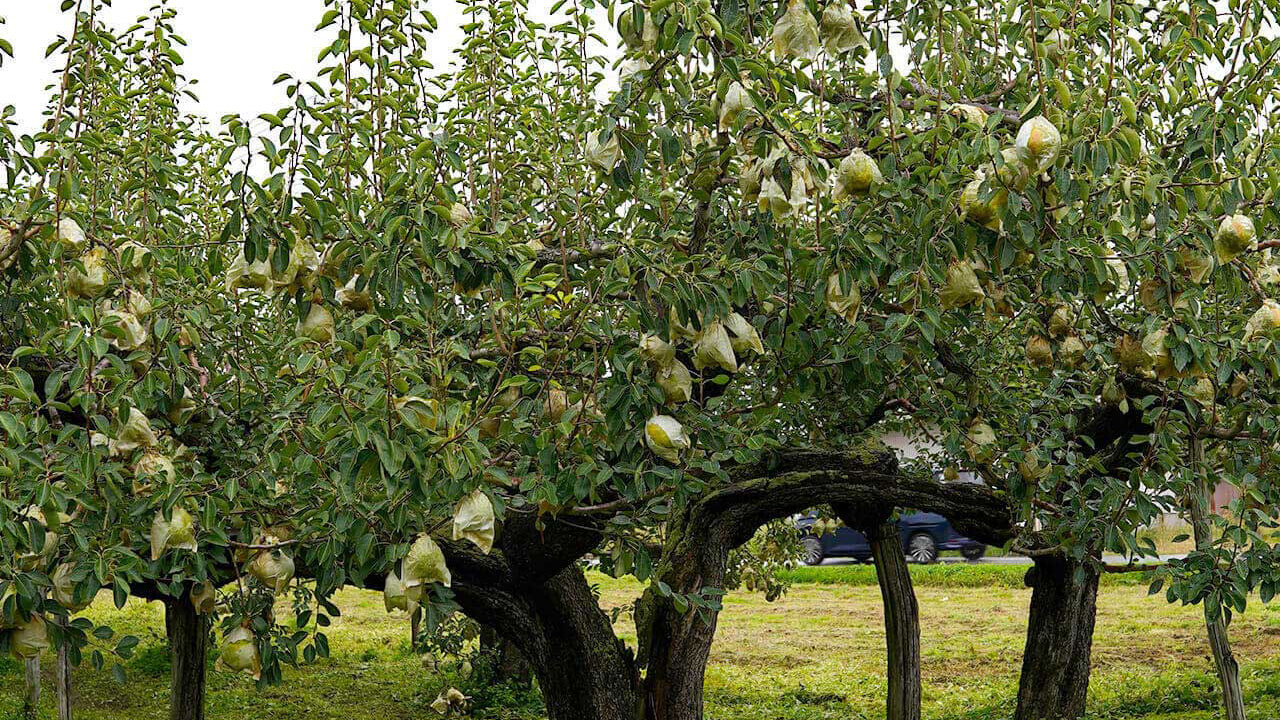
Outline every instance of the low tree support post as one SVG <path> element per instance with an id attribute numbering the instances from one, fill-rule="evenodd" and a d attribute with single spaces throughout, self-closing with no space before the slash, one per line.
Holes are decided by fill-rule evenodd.
<path id="1" fill-rule="evenodd" d="M 1246 720 L 1246 715 L 1238 664 L 1234 657 L 1230 644 L 1227 625 L 1221 610 L 1214 614 L 1206 602 L 1204 610 L 1208 641 L 1220 682 L 1226 720 Z M 1194 496 L 1189 499 L 1188 507 L 1192 520 L 1194 538 L 1197 550 L 1205 551 L 1211 549 L 1214 541 L 1211 524 L 1208 516 L 1212 492 L 1205 471 L 1202 441 L 1193 429 L 1190 441 L 1190 464 L 1195 475 Z"/>
<path id="2" fill-rule="evenodd" d="M 64 642 L 58 649 L 55 679 L 55 691 L 58 716 L 58 720 L 72 720 L 73 695 L 72 678 L 72 671 L 70 657 L 70 647 Z M 66 620 L 60 617 L 57 622 L 65 628 Z"/>
<path id="3" fill-rule="evenodd" d="M 25 659 L 25 694 L 23 708 L 24 717 L 32 719 L 37 718 L 41 692 L 41 669 L 40 656 Z"/>

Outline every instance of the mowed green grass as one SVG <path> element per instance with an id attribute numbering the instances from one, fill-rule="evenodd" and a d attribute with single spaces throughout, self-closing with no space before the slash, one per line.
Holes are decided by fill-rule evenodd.
<path id="1" fill-rule="evenodd" d="M 883 717 L 883 635 L 879 591 L 862 576 L 871 568 L 799 569 L 789 594 L 773 604 L 754 594 L 737 593 L 727 596 L 707 677 L 707 716 L 712 720 L 867 720 Z M 329 630 L 333 656 L 288 672 L 284 685 L 259 691 L 250 678 L 212 670 L 209 677 L 210 720 L 416 720 L 438 716 L 428 706 L 444 686 L 457 685 L 487 701 L 472 716 L 510 720 L 540 718 L 531 698 L 486 687 L 469 687 L 448 662 L 441 666 L 409 651 L 407 616 L 385 614 L 379 595 L 348 589 L 336 598 L 344 613 Z M 966 567 L 959 570 L 916 569 L 923 632 L 924 716 L 937 720 L 997 720 L 1012 715 L 1030 591 L 1015 583 L 1015 572 L 1002 568 Z M 1100 719 L 1205 720 L 1216 717 L 1216 690 L 1198 608 L 1171 607 L 1134 580 L 1106 583 L 1100 593 L 1089 716 Z M 119 685 L 108 672 L 76 669 L 77 717 L 87 720 L 150 720 L 165 715 L 168 665 L 160 606 L 133 602 L 120 612 L 104 601 L 87 611 L 89 616 L 142 638 L 137 654 L 127 663 L 128 681 Z M 1243 670 L 1246 694 L 1253 718 L 1280 717 L 1280 610 L 1256 604 L 1232 623 L 1231 633 Z M 16 716 L 23 687 L 19 663 L 0 659 L 0 719 Z M 639 584 L 591 575 L 606 607 L 626 606 L 640 592 Z M 618 622 L 619 634 L 634 643 L 631 617 L 624 615 Z M 51 690 L 46 682 L 44 717 L 52 717 Z"/>

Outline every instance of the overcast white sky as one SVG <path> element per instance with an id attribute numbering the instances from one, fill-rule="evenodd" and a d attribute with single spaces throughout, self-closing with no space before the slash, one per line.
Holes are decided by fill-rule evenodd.
<path id="1" fill-rule="evenodd" d="M 171 5 L 179 11 L 175 29 L 189 44 L 183 51 L 186 76 L 199 81 L 194 89 L 201 101 L 195 109 L 213 121 L 230 112 L 250 117 L 278 109 L 287 103 L 282 89 L 271 82 L 284 71 L 301 78 L 312 78 L 318 65 L 315 59 L 325 42 L 314 30 L 324 11 L 324 0 L 172 0 Z M 44 59 L 45 48 L 59 35 L 70 33 L 71 15 L 59 11 L 60 0 L 0 0 L 0 13 L 7 21 L 0 28 L 0 36 L 13 43 L 16 58 L 0 67 L 0 106 L 16 105 L 21 129 L 29 132 L 38 126 L 49 96 L 48 87 L 56 75 L 56 58 Z M 433 60 L 438 67 L 446 65 L 461 39 L 459 6 L 452 0 L 424 0 L 441 25 L 435 36 L 440 53 Z M 116 0 L 105 16 L 110 25 L 122 31 L 152 6 L 155 0 Z M 534 7 L 549 8 L 550 0 L 533 0 Z"/>

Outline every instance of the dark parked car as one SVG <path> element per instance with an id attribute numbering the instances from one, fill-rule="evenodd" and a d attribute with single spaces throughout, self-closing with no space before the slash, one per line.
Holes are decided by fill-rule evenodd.
<path id="1" fill-rule="evenodd" d="M 897 521 L 905 554 L 910 561 L 927 564 L 935 562 L 942 550 L 958 550 L 968 560 L 977 560 L 985 554 L 986 545 L 959 535 L 945 518 L 938 514 L 918 512 L 899 516 Z M 817 518 L 817 514 L 811 513 L 797 519 L 796 524 L 802 535 L 801 542 L 803 549 L 802 560 L 809 565 L 816 565 L 829 557 L 851 557 L 861 561 L 871 560 L 872 554 L 868 541 L 862 533 L 843 525 L 834 532 L 816 536 L 810 530 Z"/>

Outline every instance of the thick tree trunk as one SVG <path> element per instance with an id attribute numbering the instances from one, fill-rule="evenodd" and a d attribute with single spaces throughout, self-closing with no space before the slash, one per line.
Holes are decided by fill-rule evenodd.
<path id="1" fill-rule="evenodd" d="M 64 643 L 58 648 L 55 678 L 55 692 L 58 716 L 58 720 L 72 720 L 73 695 L 72 680 L 72 669 L 70 655 L 70 648 L 68 644 Z M 65 619 L 60 617 L 59 624 L 66 625 Z"/>
<path id="2" fill-rule="evenodd" d="M 920 720 L 922 688 L 921 676 L 920 633 L 918 606 L 897 525 L 889 520 L 877 524 L 866 533 L 872 552 L 882 596 L 886 634 L 888 694 L 886 705 L 886 720 Z"/>
<path id="3" fill-rule="evenodd" d="M 1028 571 L 1025 582 L 1033 588 L 1015 720 L 1076 720 L 1084 715 L 1089 680 L 1099 574 L 1094 568 L 1059 555 L 1035 557 L 1033 568 Z"/>
<path id="4" fill-rule="evenodd" d="M 33 719 L 38 717 L 41 692 L 41 661 L 39 656 L 25 659 L 25 671 L 24 675 L 25 687 L 25 692 L 23 708 L 23 717 Z"/>
<path id="5" fill-rule="evenodd" d="M 209 625 L 207 617 L 196 612 L 186 592 L 179 598 L 168 598 L 164 599 L 166 627 L 171 657 L 170 720 L 205 720 L 205 687 L 209 641 Z"/>
<path id="6" fill-rule="evenodd" d="M 531 667 L 518 648 L 511 641 L 504 638 L 494 629 L 487 625 L 482 625 L 479 643 L 490 664 L 494 682 L 527 685 L 532 681 L 533 675 Z"/>
<path id="7" fill-rule="evenodd" d="M 1216 671 L 1220 681 L 1225 717 L 1229 720 L 1246 720 L 1239 669 L 1230 645 L 1226 621 L 1221 610 L 1214 616 L 1206 602 L 1204 610 L 1208 640 Z M 1190 461 L 1196 476 L 1194 494 L 1187 503 L 1191 516 L 1196 549 L 1202 551 L 1211 550 L 1214 542 L 1211 524 L 1208 515 L 1212 491 L 1206 477 L 1202 442 L 1193 431 L 1190 443 Z"/>
<path id="8" fill-rule="evenodd" d="M 529 662 L 541 688 L 549 720 L 634 720 L 639 703 L 637 675 L 630 651 L 615 635 L 609 618 L 600 608 L 581 570 L 570 566 L 544 582 L 523 588 L 511 594 L 470 587 L 455 580 L 454 589 L 462 606 L 472 617 L 496 627 L 503 638 L 513 643 Z"/>

